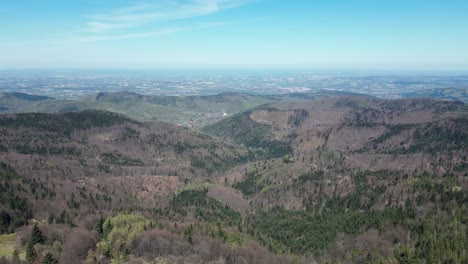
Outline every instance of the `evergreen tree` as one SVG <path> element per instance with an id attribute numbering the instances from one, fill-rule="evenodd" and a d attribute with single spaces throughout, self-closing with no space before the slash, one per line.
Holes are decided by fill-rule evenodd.
<path id="1" fill-rule="evenodd" d="M 55 220 L 55 216 L 52 212 L 50 215 L 49 213 L 48 220 L 48 224 L 53 224 Z"/>
<path id="2" fill-rule="evenodd" d="M 12 254 L 12 264 L 21 264 L 21 261 L 19 257 L 19 251 L 16 249 L 15 249 Z"/>
<path id="3" fill-rule="evenodd" d="M 103 237 L 104 229 L 103 227 L 105 220 L 102 215 L 101 216 L 97 223 L 95 228 L 97 233 L 98 233 L 99 237 L 101 238 Z"/>
<path id="4" fill-rule="evenodd" d="M 49 251 L 44 257 L 41 263 L 44 264 L 57 264 L 58 262 L 58 260 L 54 258 L 52 254 Z"/>
<path id="5" fill-rule="evenodd" d="M 5 233 L 7 233 L 10 226 L 12 220 L 10 216 L 6 211 L 2 210 L 0 213 L 0 234 Z"/>
<path id="6" fill-rule="evenodd" d="M 37 226 L 37 224 L 35 224 L 32 230 L 31 237 L 31 238 L 30 242 L 34 245 L 38 243 L 42 243 L 44 242 L 44 238 L 42 233 Z"/>
<path id="7" fill-rule="evenodd" d="M 30 240 L 27 245 L 26 254 L 26 260 L 31 263 L 33 263 L 37 258 L 37 253 L 32 242 L 32 240 Z"/>

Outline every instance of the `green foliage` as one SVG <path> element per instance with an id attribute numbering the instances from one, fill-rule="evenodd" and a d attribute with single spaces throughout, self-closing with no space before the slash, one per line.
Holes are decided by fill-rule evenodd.
<path id="1" fill-rule="evenodd" d="M 464 149 L 468 146 L 468 117 L 459 117 L 457 118 L 452 118 L 442 121 L 438 121 L 422 124 L 408 124 L 386 125 L 388 131 L 382 135 L 371 141 L 368 147 L 372 147 L 377 148 L 377 145 L 385 142 L 392 137 L 397 136 L 405 132 L 411 135 L 410 145 L 406 147 L 402 146 L 396 146 L 389 149 L 378 150 L 383 153 L 398 155 L 405 154 L 419 153 L 422 152 L 430 154 L 435 154 L 448 151 Z"/>
<path id="2" fill-rule="evenodd" d="M 8 115 L 0 117 L 0 127 L 13 131 L 19 131 L 12 141 L 0 142 L 0 149 L 5 151 L 13 149 L 22 154 L 57 155 L 66 155 L 81 156 L 81 151 L 75 144 L 66 144 L 75 130 L 85 130 L 93 128 L 101 128 L 119 124 L 138 123 L 118 114 L 105 111 L 91 110 L 85 110 L 87 111 L 51 114 L 41 113 L 21 113 L 13 115 Z M 42 134 L 34 133 L 34 131 L 39 131 L 43 132 Z"/>
<path id="3" fill-rule="evenodd" d="M 263 185 L 257 185 L 257 181 L 260 179 L 261 175 L 258 174 L 258 170 L 254 170 L 252 171 L 248 171 L 245 176 L 243 180 L 234 184 L 233 187 L 241 191 L 244 195 L 248 196 L 256 193 L 264 187 Z"/>
<path id="4" fill-rule="evenodd" d="M 107 153 L 102 153 L 102 158 L 103 162 L 114 165 L 123 166 L 144 166 L 144 163 L 139 159 L 134 159 L 127 157 L 126 157 L 119 153 L 109 153 L 105 152 Z"/>
<path id="5" fill-rule="evenodd" d="M 11 217 L 6 211 L 2 210 L 0 213 L 0 234 L 7 233 L 9 230 L 10 225 L 12 221 Z"/>
<path id="6" fill-rule="evenodd" d="M 255 121 L 250 118 L 250 112 L 246 112 L 244 113 L 238 114 L 231 117 L 223 120 L 215 124 L 202 128 L 202 132 L 203 131 L 222 138 L 229 139 L 233 140 L 236 144 L 243 144 L 247 146 L 255 146 L 259 144 L 259 139 L 261 140 L 269 135 L 271 126 L 265 124 L 261 124 Z"/>
<path id="7" fill-rule="evenodd" d="M 45 240 L 43 235 L 39 228 L 38 228 L 37 224 L 35 224 L 32 229 L 30 243 L 32 243 L 34 245 L 40 243 L 44 243 Z"/>
<path id="8" fill-rule="evenodd" d="M 60 114 L 27 113 L 22 113 L 9 117 L 0 118 L 0 127 L 23 128 L 28 128 L 48 131 L 53 132 L 67 136 L 69 136 L 73 130 L 80 129 L 88 129 L 96 127 L 108 127 L 116 124 L 128 122 L 133 123 L 137 123 L 119 114 L 100 110 L 84 110 L 86 111 L 64 113 Z"/>
<path id="9" fill-rule="evenodd" d="M 251 158 L 256 159 L 281 157 L 291 153 L 292 150 L 288 142 L 279 141 L 272 138 L 271 126 L 266 124 L 261 124 L 255 121 L 250 118 L 250 112 L 243 112 L 245 113 L 238 114 L 214 124 L 201 129 L 205 132 L 227 140 L 237 144 L 242 145 L 251 149 Z"/>
<path id="10" fill-rule="evenodd" d="M 15 230 L 16 228 L 24 226 L 28 224 L 28 221 L 23 217 L 19 217 L 17 218 L 12 222 L 11 226 L 12 230 Z"/>
<path id="11" fill-rule="evenodd" d="M 66 224 L 70 226 L 70 227 L 74 227 L 76 225 L 73 222 L 71 215 L 66 211 L 64 209 L 59 215 L 59 216 L 55 218 L 55 223 L 58 224 Z"/>
<path id="12" fill-rule="evenodd" d="M 384 193 L 386 189 L 386 185 L 371 186 L 368 182 L 367 178 L 370 176 L 374 176 L 383 178 L 393 175 L 389 172 L 384 170 L 376 171 L 377 172 L 369 171 L 357 172 L 353 174 L 354 184 L 355 182 L 355 188 L 354 192 L 344 196 L 340 196 L 336 195 L 327 200 L 325 207 L 326 209 L 341 210 L 345 209 L 366 210 L 370 210 L 380 196 Z"/>
<path id="13" fill-rule="evenodd" d="M 280 188 L 288 185 L 283 184 L 281 181 L 274 180 L 286 174 L 290 174 L 290 163 L 292 159 L 288 155 L 283 158 L 283 162 L 272 162 L 267 164 L 267 161 L 259 162 L 250 167 L 246 170 L 242 180 L 234 183 L 233 186 L 234 188 L 239 190 L 246 196 L 252 196 L 261 193 L 265 193 L 276 188 Z M 288 162 L 284 162 L 284 160 L 288 160 Z"/>
<path id="14" fill-rule="evenodd" d="M 420 219 L 411 225 L 412 244 L 408 244 L 402 245 L 395 250 L 394 254 L 399 263 L 468 263 L 468 229 L 467 225 L 468 221 L 468 211 L 464 209 L 456 211 L 452 216 L 441 212 L 432 212 L 427 217 Z"/>
<path id="15" fill-rule="evenodd" d="M 104 224 L 105 220 L 102 215 L 101 216 L 96 224 L 95 229 L 100 238 L 102 238 L 104 234 Z"/>
<path id="16" fill-rule="evenodd" d="M 456 172 L 468 172 L 468 162 L 464 161 L 464 162 L 455 166 L 453 170 Z"/>
<path id="17" fill-rule="evenodd" d="M 430 202 L 437 203 L 442 210 L 450 211 L 457 208 L 462 207 L 468 203 L 468 190 L 461 188 L 459 185 L 457 176 L 452 174 L 445 174 L 442 179 L 436 176 L 424 175 L 412 178 L 411 182 L 411 186 L 414 191 L 419 193 L 419 203 Z"/>
<path id="18" fill-rule="evenodd" d="M 174 197 L 171 203 L 172 210 L 179 212 L 186 212 L 186 210 L 192 211 L 195 217 L 200 220 L 213 223 L 218 223 L 222 222 L 231 225 L 241 222 L 241 215 L 227 206 L 214 199 L 207 196 L 208 189 L 202 190 L 184 190 Z"/>
<path id="19" fill-rule="evenodd" d="M 17 234 L 13 233 L 11 234 L 6 234 L 0 235 L 0 263 L 2 263 L 1 259 L 4 258 L 8 258 L 14 256 L 15 250 L 17 248 L 16 237 L 17 239 Z"/>
<path id="20" fill-rule="evenodd" d="M 124 141 L 130 138 L 139 138 L 140 136 L 140 132 L 128 127 L 125 127 L 125 129 L 120 139 L 120 140 Z"/>
<path id="21" fill-rule="evenodd" d="M 323 170 L 311 170 L 311 171 L 301 174 L 295 181 L 295 185 L 300 186 L 306 183 L 307 182 L 313 182 L 315 183 L 320 181 L 323 180 L 325 175 Z"/>
<path id="22" fill-rule="evenodd" d="M 18 99 L 27 101 L 32 102 L 47 100 L 49 100 L 53 99 L 52 97 L 37 95 L 30 94 L 18 92 L 7 92 L 9 93 L 4 93 L 4 97 L 8 98 L 10 100 Z"/>
<path id="23" fill-rule="evenodd" d="M 34 243 L 31 242 L 33 241 L 29 241 L 27 244 L 26 253 L 26 260 L 31 263 L 33 263 L 37 258 L 37 253 L 34 247 Z"/>
<path id="24" fill-rule="evenodd" d="M 99 164 L 98 167 L 99 170 L 106 173 L 112 173 L 112 170 L 110 165 L 104 164 Z"/>
<path id="25" fill-rule="evenodd" d="M 392 137 L 401 133 L 405 130 L 409 129 L 413 125 L 405 124 L 400 124 L 396 125 L 387 125 L 388 131 L 380 136 L 373 140 L 372 139 L 372 143 L 377 144 L 383 143 L 383 142 Z"/>
<path id="26" fill-rule="evenodd" d="M 207 202 L 207 190 L 205 189 L 203 190 L 184 190 L 174 197 L 171 203 L 174 206 L 206 206 Z"/>
<path id="27" fill-rule="evenodd" d="M 440 110 L 451 111 L 455 111 L 462 107 L 466 107 L 466 103 L 468 103 L 468 95 L 466 91 L 466 87 L 450 87 L 446 88 L 426 89 L 419 89 L 416 91 L 409 93 L 403 94 L 404 97 L 413 98 L 424 97 L 428 97 L 441 99 L 453 101 L 445 108 Z M 465 105 L 462 103 L 464 101 Z"/>
<path id="28" fill-rule="evenodd" d="M 54 258 L 54 256 L 49 252 L 47 252 L 43 258 L 42 262 L 40 263 L 43 264 L 57 264 L 58 262 L 58 260 Z"/>
<path id="29" fill-rule="evenodd" d="M 461 149 L 465 149 L 468 145 L 468 117 L 462 117 L 458 118 L 452 118 L 441 123 L 436 122 L 427 124 L 420 127 L 414 132 L 413 137 L 414 142 L 406 152 L 413 153 L 424 151 L 433 154 L 442 151 Z"/>
<path id="30" fill-rule="evenodd" d="M 192 245 L 193 245 L 193 241 L 192 234 L 189 234 L 187 238 L 188 243 Z"/>
<path id="31" fill-rule="evenodd" d="M 318 214 L 308 211 L 303 211 L 285 210 L 280 208 L 276 208 L 269 212 L 265 212 L 259 211 L 254 218 L 252 227 L 263 235 L 258 238 L 265 243 L 265 235 L 274 244 L 279 244 L 281 248 L 288 252 L 303 254 L 304 253 L 317 253 L 326 251 L 336 240 L 339 233 L 354 235 L 361 233 L 371 228 L 375 228 L 381 230 L 396 224 L 407 218 L 407 212 L 400 209 L 386 209 L 383 211 L 371 211 L 361 212 L 353 210 L 345 211 L 328 211 Z"/>
<path id="32" fill-rule="evenodd" d="M 20 180 L 21 178 L 11 167 L 4 163 L 0 161 L 0 203 L 11 210 L 18 213 L 21 216 L 29 216 L 30 212 L 29 205 L 26 198 L 18 196 L 18 191 L 16 187 L 19 185 L 14 184 L 14 181 Z"/>
<path id="33" fill-rule="evenodd" d="M 293 113 L 288 116 L 288 125 L 292 126 L 291 125 L 296 127 L 301 125 L 309 116 L 309 112 L 305 110 L 301 109 L 297 109 L 293 110 Z"/>
<path id="34" fill-rule="evenodd" d="M 274 184 L 268 185 L 262 188 L 260 191 L 261 194 L 268 192 L 271 190 L 276 189 L 274 188 L 279 188 L 283 186 L 283 184 L 276 183 Z"/>
<path id="35" fill-rule="evenodd" d="M 21 264 L 21 261 L 19 255 L 19 251 L 16 249 L 15 249 L 12 254 L 12 263 L 15 264 Z"/>
<path id="36" fill-rule="evenodd" d="M 113 259 L 117 261 L 126 261 L 131 251 L 131 247 L 133 242 L 140 233 L 155 226 L 155 222 L 149 220 L 143 216 L 138 214 L 121 214 L 114 217 L 107 218 L 102 225 L 102 240 L 97 245 L 97 249 L 91 254 L 97 256 L 105 256 L 106 258 Z"/>
<path id="37" fill-rule="evenodd" d="M 320 153 L 320 155 L 326 163 L 328 168 L 332 168 L 334 166 L 341 160 L 342 156 L 340 152 L 336 150 L 325 148 L 327 149 L 323 149 Z"/>
<path id="38" fill-rule="evenodd" d="M 387 157 L 378 156 L 372 157 L 373 152 L 399 154 L 423 153 L 434 163 L 434 170 L 438 168 L 437 160 L 453 160 L 445 169 L 456 168 L 444 175 L 412 174 L 405 167 L 398 171 L 383 170 L 375 171 L 354 169 L 342 161 L 349 149 L 339 147 L 340 151 L 328 148 L 335 145 L 332 128 L 320 133 L 320 140 L 325 139 L 325 144 L 315 149 L 292 153 L 289 145 L 296 138 L 308 135 L 302 132 L 282 131 L 277 138 L 273 127 L 253 121 L 247 113 L 237 115 L 205 128 L 205 131 L 244 146 L 247 150 L 208 140 L 208 135 L 194 135 L 195 141 L 171 137 L 165 132 L 152 131 L 141 133 L 152 141 L 148 146 L 158 151 L 150 153 L 158 164 L 151 168 L 119 168 L 119 166 L 145 166 L 141 160 L 128 157 L 110 148 L 99 154 L 103 163 L 84 171 L 83 177 L 93 177 L 94 168 L 109 173 L 136 175 L 140 173 L 161 174 L 159 168 L 183 163 L 190 169 L 173 170 L 179 174 L 179 179 L 194 182 L 176 192 L 171 201 L 166 203 L 156 192 L 153 200 L 166 206 L 149 209 L 153 201 L 145 199 L 139 207 L 136 193 L 131 190 L 122 196 L 109 182 L 86 190 L 82 187 L 74 189 L 77 185 L 83 186 L 83 181 L 72 177 L 55 182 L 74 192 L 63 199 L 71 211 L 63 211 L 57 215 L 50 214 L 49 223 L 74 225 L 73 220 L 89 214 L 137 211 L 153 212 L 161 218 L 159 226 L 165 232 L 155 232 L 157 239 L 163 233 L 167 238 L 179 236 L 184 243 L 197 247 L 202 235 L 210 235 L 232 245 L 244 246 L 245 241 L 254 238 L 263 246 L 276 253 L 284 252 L 301 256 L 312 254 L 322 255 L 324 260 L 336 261 L 330 248 L 348 250 L 345 256 L 356 256 L 363 252 L 371 254 L 387 254 L 385 258 L 396 260 L 402 263 L 467 263 L 468 193 L 466 189 L 466 158 L 462 151 L 467 148 L 467 118 L 451 118 L 426 124 L 394 125 L 371 123 L 385 120 L 386 111 L 368 111 L 358 118 L 357 126 L 387 126 L 387 132 L 370 142 L 367 147 L 376 147 L 363 161 L 371 168 L 380 167 Z M 0 232 L 11 232 L 32 217 L 32 211 L 27 199 L 42 197 L 49 178 L 41 173 L 21 176 L 4 163 L 0 161 Z M 107 218 L 101 217 L 94 228 L 100 240 L 90 257 L 103 262 L 123 263 L 131 260 L 136 238 L 143 232 L 154 227 L 156 222 L 138 214 L 126 214 Z M 19 115 L 18 120 L 0 117 L 0 125 L 31 131 L 42 129 L 52 132 L 48 137 L 62 138 L 85 133 L 74 133 L 75 130 L 132 122 L 120 116 L 100 111 L 89 111 L 62 115 L 43 115 L 29 114 Z M 251 159 L 282 157 L 249 166 L 241 180 L 234 183 L 233 187 L 241 191 L 251 201 L 249 209 L 246 201 L 239 199 L 239 210 L 270 209 L 249 214 L 243 219 L 241 214 L 207 195 L 212 180 L 219 175 L 226 177 L 225 188 L 229 184 L 228 175 L 210 173 L 247 160 L 241 151 L 250 151 Z M 15 148 L 0 147 L 1 152 L 12 149 L 22 153 L 52 154 L 80 152 L 70 147 L 52 149 L 46 143 L 33 147 L 19 144 L 21 140 L 14 140 Z M 33 261 L 48 250 L 49 245 L 33 246 L 45 241 L 38 227 L 34 226 L 27 248 L 28 261 Z M 135 124 L 134 129 L 126 127 L 117 129 L 121 134 L 115 141 L 129 144 L 143 140 Z M 289 116 L 288 125 L 299 126 L 308 118 L 308 111 L 298 110 Z M 48 165 L 46 158 L 31 169 L 57 167 L 56 173 L 61 174 L 61 164 Z M 109 207 L 98 206 L 89 207 L 86 198 L 108 201 Z M 375 238 L 382 238 L 383 252 L 379 245 L 366 245 Z M 360 105 L 342 101 L 342 106 L 362 110 Z M 288 210 L 271 206 L 283 203 L 286 206 L 305 210 Z M 52 254 L 43 258 L 43 263 L 57 263 Z M 355 241 L 371 249 L 357 249 L 350 244 Z M 73 157 L 67 157 L 67 169 L 73 170 Z M 238 198 L 227 195 L 228 203 L 237 205 Z M 397 147 L 393 146 L 399 136 L 406 138 Z M 164 160 L 164 149 L 169 151 L 169 163 Z M 91 163 L 82 158 L 83 167 Z M 177 134 L 179 130 L 171 129 L 169 133 Z M 41 123 L 27 120 L 39 118 Z M 80 191 L 79 200 L 73 195 Z M 320 168 L 303 171 L 316 166 Z M 192 142 L 207 142 L 199 145 Z M 127 153 L 135 153 L 131 148 Z"/>

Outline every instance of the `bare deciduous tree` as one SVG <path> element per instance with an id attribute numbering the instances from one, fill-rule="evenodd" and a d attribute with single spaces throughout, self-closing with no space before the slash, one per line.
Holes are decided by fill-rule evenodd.
<path id="1" fill-rule="evenodd" d="M 63 246 L 61 258 L 61 263 L 68 263 L 72 264 L 77 263 L 83 263 L 87 256 L 89 250 L 94 248 L 96 243 L 95 239 L 90 232 L 85 229 L 77 228 L 72 231 L 68 236 Z"/>

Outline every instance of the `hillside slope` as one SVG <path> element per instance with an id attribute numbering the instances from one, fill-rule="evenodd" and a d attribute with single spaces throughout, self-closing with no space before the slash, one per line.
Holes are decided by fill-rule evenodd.
<path id="1" fill-rule="evenodd" d="M 23 214 L 46 217 L 46 213 L 57 213 L 66 207 L 84 213 L 90 210 L 100 210 L 103 203 L 95 200 L 96 195 L 105 196 L 113 201 L 105 204 L 105 210 L 135 204 L 142 206 L 154 206 L 158 196 L 164 197 L 173 193 L 184 179 L 190 180 L 197 177 L 201 177 L 237 164 L 245 158 L 245 152 L 201 134 L 167 123 L 141 123 L 120 115 L 104 111 L 88 110 L 87 111 L 58 114 L 41 114 L 35 113 L 7 115 L 0 115 L 0 160 L 7 171 L 13 170 L 20 185 L 14 188 L 24 188 L 23 196 L 31 205 L 30 210 Z M 7 184 L 9 178 L 4 178 L 1 184 Z M 0 208 L 9 209 L 7 204 L 2 204 Z M 124 202 L 126 195 L 130 200 Z M 64 201 L 60 197 L 67 197 Z"/>
<path id="2" fill-rule="evenodd" d="M 446 100 L 459 101 L 466 103 L 468 103 L 468 87 L 448 87 L 450 88 L 430 89 L 407 93 L 402 94 L 402 97 L 406 98 L 427 97 Z"/>
<path id="3" fill-rule="evenodd" d="M 463 233 L 467 230 L 464 205 L 468 200 L 468 169 L 467 165 L 468 133 L 468 107 L 462 103 L 423 99 L 379 100 L 360 97 L 340 97 L 328 99 L 292 103 L 286 102 L 272 103 L 226 119 L 204 128 L 203 131 L 248 148 L 258 148 L 271 154 L 276 141 L 288 146 L 290 151 L 255 162 L 236 167 L 219 176 L 218 182 L 223 182 L 240 191 L 251 205 L 251 213 L 247 216 L 248 228 L 254 231 L 258 240 L 280 252 L 289 252 L 297 254 L 317 254 L 317 262 L 416 261 L 428 259 L 424 252 L 428 252 L 427 241 L 439 230 L 443 230 L 438 243 L 446 243 L 457 236 L 457 231 L 451 232 L 432 221 L 448 224 L 463 221 L 455 227 Z M 434 260 L 446 257 L 454 261 L 468 258 L 458 246 L 443 253 L 430 251 Z M 424 226 L 430 229 L 423 234 L 416 226 Z M 462 235 L 461 244 L 465 245 L 468 241 L 468 236 Z"/>
<path id="4" fill-rule="evenodd" d="M 47 252 L 64 264 L 76 259 L 78 263 L 127 263 L 165 262 L 170 263 L 407 263 L 462 263 L 468 261 L 468 212 L 466 206 L 468 202 L 468 109 L 465 104 L 423 98 L 391 100 L 381 100 L 363 96 L 320 97 L 307 101 L 308 96 L 297 95 L 301 100 L 274 102 L 252 108 L 245 112 L 231 115 L 202 129 L 203 134 L 169 123 L 136 121 L 119 114 L 98 110 L 50 114 L 33 113 L 0 115 L 0 231 L 4 233 L 16 232 L 19 251 L 24 252 L 28 247 L 32 226 L 28 222 L 38 222 L 45 235 L 44 241 L 35 246 L 38 261 L 43 261 Z M 157 103 L 169 107 L 184 107 L 195 102 L 166 99 Z M 103 94 L 94 100 L 113 101 L 136 94 L 114 95 Z"/>
<path id="5" fill-rule="evenodd" d="M 18 93 L 0 93 L 0 113 L 20 113 L 29 112 L 58 113 L 78 111 L 89 109 L 109 111 L 122 114 L 139 121 L 161 121 L 197 128 L 218 121 L 224 117 L 245 111 L 269 102 L 282 101 L 303 100 L 335 96 L 342 92 L 324 91 L 281 95 L 262 95 L 231 93 L 224 93 L 215 95 L 195 96 L 167 96 L 145 95 L 130 92 L 100 93 L 75 100 L 60 100 L 41 96 Z"/>

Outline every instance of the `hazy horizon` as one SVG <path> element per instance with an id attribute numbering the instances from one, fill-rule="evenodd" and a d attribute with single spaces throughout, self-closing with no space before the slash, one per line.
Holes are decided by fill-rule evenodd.
<path id="1" fill-rule="evenodd" d="M 62 68 L 26 68 L 0 68 L 0 74 L 111 74 L 125 74 L 150 75 L 165 74 L 186 76 L 193 74 L 207 75 L 212 74 L 230 75 L 245 74 L 251 75 L 276 74 L 302 74 L 322 76 L 322 75 L 350 77 L 397 76 L 468 76 L 468 69 L 416 69 L 394 68 L 330 68 L 310 67 L 306 68 L 292 67 L 280 67 L 276 68 L 270 67 L 180 67 L 131 68 L 74 68 L 70 67 Z"/>

